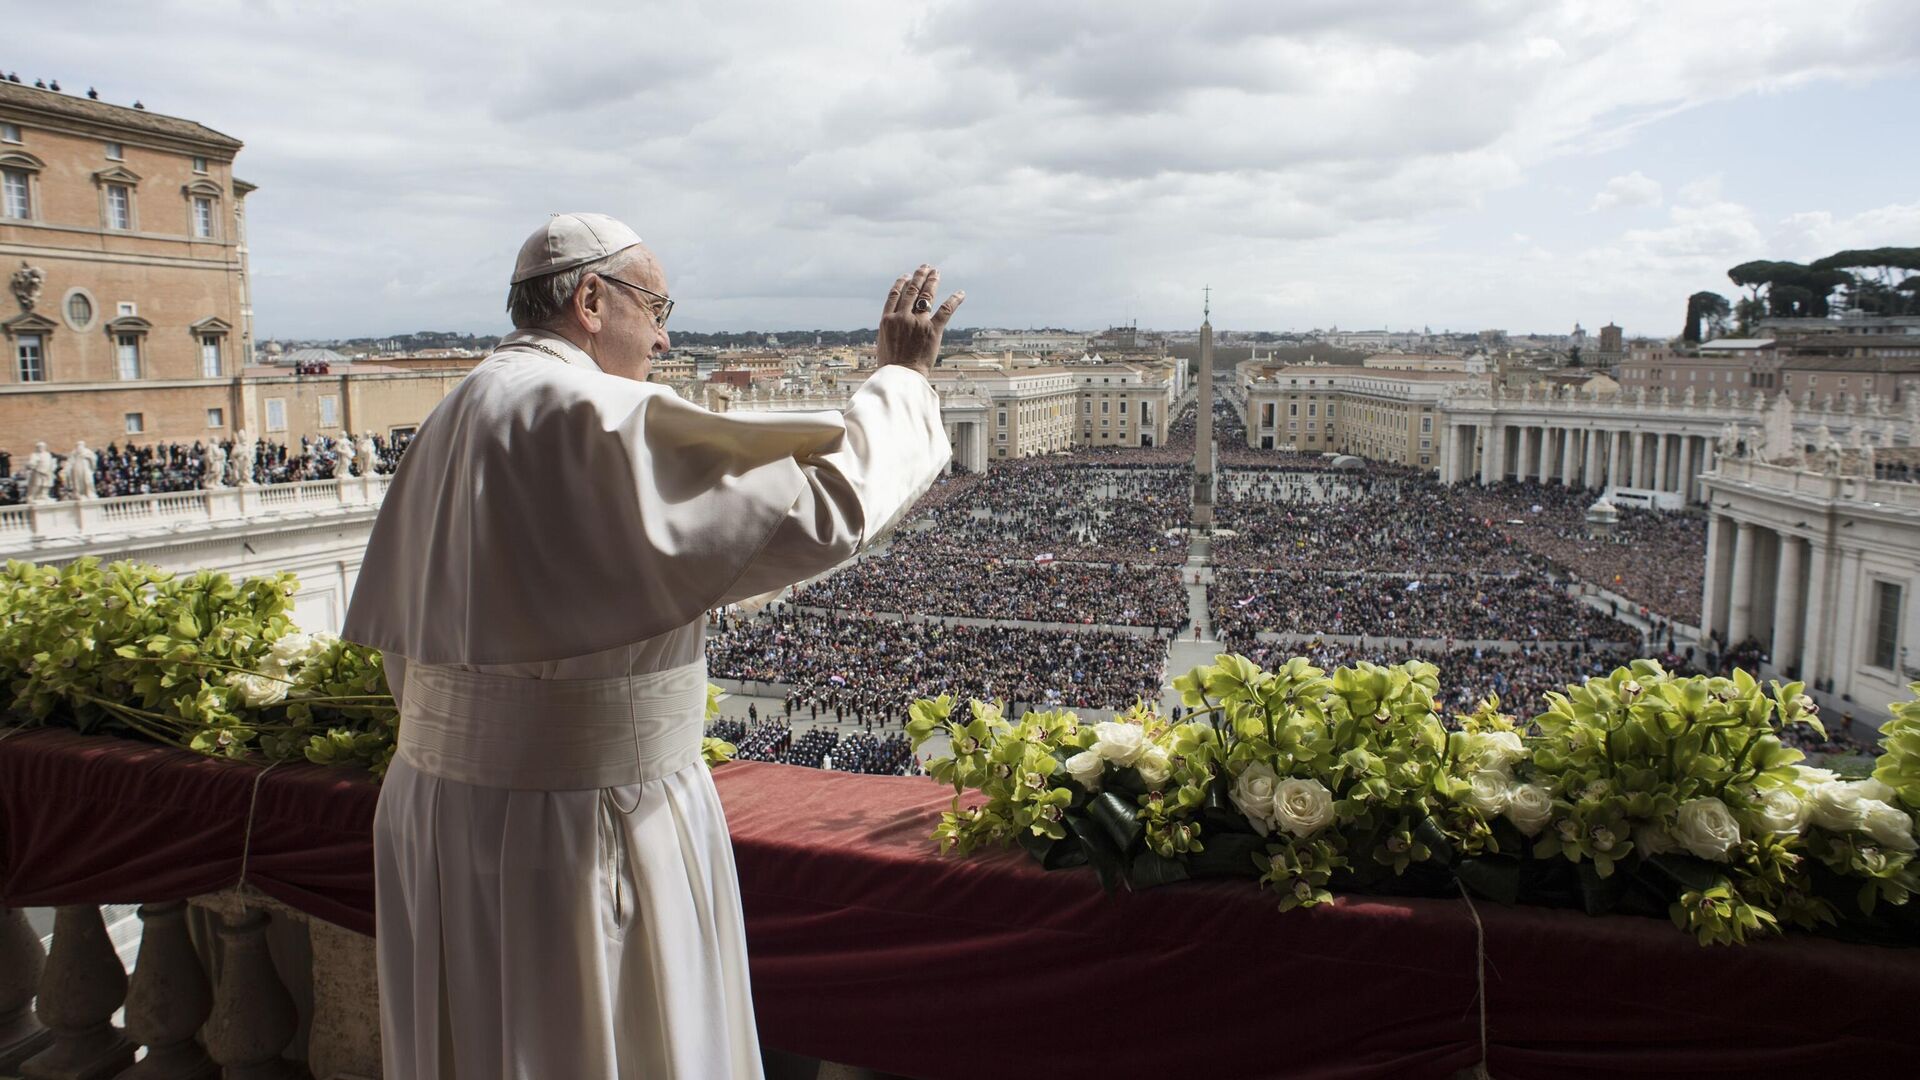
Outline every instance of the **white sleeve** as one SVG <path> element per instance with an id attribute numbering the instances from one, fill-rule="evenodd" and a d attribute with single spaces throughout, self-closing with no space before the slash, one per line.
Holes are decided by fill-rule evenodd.
<path id="1" fill-rule="evenodd" d="M 939 476 L 951 458 L 951 447 L 941 420 L 938 396 L 924 377 L 909 367 L 893 365 L 878 369 L 852 397 L 844 414 L 846 436 L 835 449 L 797 459 L 806 480 L 798 498 L 722 601 L 730 603 L 778 589 L 828 570 L 884 535 Z"/>

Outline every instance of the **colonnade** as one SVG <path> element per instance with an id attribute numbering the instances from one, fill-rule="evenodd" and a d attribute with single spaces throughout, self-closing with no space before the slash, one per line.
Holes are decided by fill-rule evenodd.
<path id="1" fill-rule="evenodd" d="M 1509 479 L 1592 488 L 1621 488 L 1677 494 L 1686 502 L 1698 501 L 1702 494 L 1698 476 L 1714 466 L 1716 442 L 1707 435 L 1588 425 L 1450 422 L 1441 460 L 1441 482 L 1450 484 L 1475 480 L 1484 485 Z"/>
<path id="2" fill-rule="evenodd" d="M 1737 646 L 1753 638 L 1769 656 L 1773 670 L 1810 683 L 1833 675 L 1830 665 L 1836 619 L 1808 614 L 1830 612 L 1835 606 L 1830 593 L 1836 581 L 1859 577 L 1861 553 L 1857 551 L 1838 561 L 1833 547 L 1823 539 L 1797 534 L 1791 526 L 1762 524 L 1715 512 L 1709 522 L 1703 602 L 1703 635 L 1718 630 L 1728 644 Z"/>

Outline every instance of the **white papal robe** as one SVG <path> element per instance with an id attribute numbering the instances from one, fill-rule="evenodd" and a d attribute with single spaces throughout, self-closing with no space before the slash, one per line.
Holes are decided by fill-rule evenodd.
<path id="1" fill-rule="evenodd" d="M 681 401 L 665 388 L 606 376 L 563 338 L 524 330 L 509 336 L 422 425 L 385 500 L 356 589 L 344 636 L 382 648 L 402 715 L 399 749 L 382 789 L 376 820 L 377 923 L 384 1058 L 388 1077 L 532 1078 L 615 1077 L 731 1078 L 761 1076 L 738 886 L 722 809 L 699 751 L 704 699 L 703 614 L 707 608 L 768 592 L 829 568 L 884 531 L 936 477 L 950 456 L 936 397 L 923 377 L 906 368 L 882 368 L 851 398 L 847 413 L 714 415 Z"/>

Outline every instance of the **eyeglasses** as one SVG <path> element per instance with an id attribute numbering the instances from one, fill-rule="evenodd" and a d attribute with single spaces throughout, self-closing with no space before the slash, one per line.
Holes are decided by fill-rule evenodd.
<path id="1" fill-rule="evenodd" d="M 674 300 L 664 295 L 604 273 L 598 273 L 600 277 L 635 290 L 659 301 L 659 303 L 649 310 L 657 326 L 664 330 L 674 305 Z"/>

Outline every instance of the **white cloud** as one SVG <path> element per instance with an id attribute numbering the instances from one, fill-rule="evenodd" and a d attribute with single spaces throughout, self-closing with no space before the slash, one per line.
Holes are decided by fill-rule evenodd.
<path id="1" fill-rule="evenodd" d="M 818 5 L 721 2 L 630 5 L 550 0 L 536 20 L 501 2 L 226 4 L 217 15 L 182 0 L 125 6 L 109 21 L 74 5 L 30 5 L 8 22 L 49 76 L 206 123 L 247 141 L 236 171 L 262 187 L 248 202 L 259 324 L 266 334 L 344 334 L 432 327 L 500 328 L 506 264 L 524 234 L 550 210 L 596 208 L 627 217 L 662 254 L 687 328 L 871 325 L 878 296 L 901 268 L 932 259 L 971 296 L 960 323 L 1093 325 L 1132 312 L 1147 326 L 1191 323 L 1199 285 L 1211 280 L 1233 326 L 1478 321 L 1521 328 L 1617 308 L 1769 236 L 1716 191 L 1687 189 L 1669 203 L 1640 169 L 1610 179 L 1593 208 L 1667 206 L 1665 224 L 1603 240 L 1568 241 L 1565 220 L 1506 215 L 1533 173 L 1562 157 L 1631 143 L 1650 120 L 1722 99 L 1911 70 L 1920 51 L 1920 6 L 1905 0 L 1701 0 L 1691 3 L 1502 0 L 1163 4 L 1132 0 L 957 0 L 924 8 L 880 0 Z M 1474 213 L 1491 218 L 1481 249 L 1462 248 L 1443 227 Z M 1509 281 L 1512 232 L 1529 235 L 1525 287 Z M 1562 260 L 1589 276 L 1536 271 L 1556 247 L 1595 252 Z M 1842 225 L 1809 219 L 1780 231 L 1804 238 L 1838 235 Z"/>
<path id="2" fill-rule="evenodd" d="M 1662 203 L 1663 189 L 1659 182 L 1646 176 L 1637 169 L 1627 174 L 1611 178 L 1595 196 L 1589 209 L 1596 212 L 1618 208 L 1657 207 Z"/>

